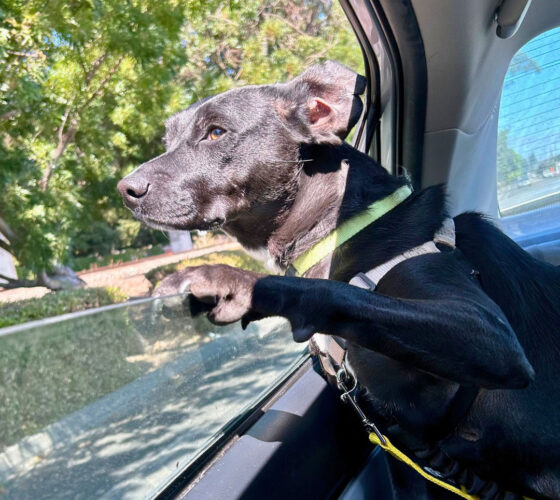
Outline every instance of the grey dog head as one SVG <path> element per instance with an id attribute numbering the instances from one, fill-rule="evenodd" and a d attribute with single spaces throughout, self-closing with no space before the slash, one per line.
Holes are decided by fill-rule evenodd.
<path id="1" fill-rule="evenodd" d="M 118 187 L 126 205 L 137 218 L 156 228 L 190 230 L 217 227 L 250 214 L 274 215 L 274 211 L 285 209 L 286 201 L 297 187 L 297 175 L 301 169 L 300 150 L 302 146 L 316 144 L 340 145 L 360 116 L 362 105 L 359 95 L 365 91 L 366 79 L 341 64 L 330 61 L 310 68 L 288 83 L 242 87 L 205 99 L 174 115 L 167 121 L 165 138 L 166 152 L 142 165 L 119 182 Z"/>

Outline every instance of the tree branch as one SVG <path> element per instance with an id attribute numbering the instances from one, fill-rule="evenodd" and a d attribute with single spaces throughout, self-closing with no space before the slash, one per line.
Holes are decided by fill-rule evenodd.
<path id="1" fill-rule="evenodd" d="M 274 13 L 270 13 L 267 12 L 263 13 L 264 18 L 265 17 L 272 17 L 280 20 L 283 22 L 293 30 L 297 32 L 299 34 L 303 36 L 309 36 L 309 34 L 302 30 L 297 26 L 281 16 Z"/>
<path id="2" fill-rule="evenodd" d="M 20 51 L 12 51 L 8 50 L 7 53 L 14 56 L 24 58 L 26 58 L 45 59 L 45 55 L 41 52 L 37 53 L 31 53 Z"/>
<path id="3" fill-rule="evenodd" d="M 8 120 L 18 115 L 20 111 L 16 110 L 11 110 L 0 114 L 0 121 L 3 121 Z"/>
<path id="4" fill-rule="evenodd" d="M 68 145 L 73 141 L 77 132 L 79 123 L 79 115 L 98 97 L 102 95 L 103 91 L 113 75 L 116 73 L 125 56 L 123 53 L 117 60 L 113 66 L 102 80 L 97 88 L 86 101 L 83 105 L 82 105 L 73 113 L 71 109 L 71 105 L 68 105 L 57 133 L 58 141 L 57 146 L 49 163 L 40 181 L 41 191 L 46 192 L 50 178 L 58 160 L 63 154 Z M 94 62 L 90 70 L 91 78 L 108 55 L 104 54 Z M 68 121 L 70 124 L 67 130 L 64 130 Z"/>
<path id="5" fill-rule="evenodd" d="M 10 244 L 3 239 L 0 239 L 0 248 L 6 251 L 7 252 L 11 253 L 13 250 Z"/>
<path id="6" fill-rule="evenodd" d="M 92 64 L 91 68 L 85 73 L 85 77 L 86 85 L 88 86 L 100 67 L 106 59 L 108 57 L 108 53 L 104 53 L 104 54 L 95 60 Z"/>
<path id="7" fill-rule="evenodd" d="M 123 53 L 119 58 L 100 83 L 98 87 L 95 91 L 79 109 L 78 112 L 79 113 L 89 106 L 94 100 L 102 94 L 104 89 L 110 80 L 112 76 L 116 73 L 125 56 Z"/>
<path id="8" fill-rule="evenodd" d="M 0 233 L 2 233 L 9 241 L 13 241 L 17 240 L 17 237 L 13 230 L 10 227 L 6 221 L 0 215 Z M 2 241 L 1 237 L 0 241 Z"/>
<path id="9" fill-rule="evenodd" d="M 58 141 L 57 146 L 49 163 L 43 174 L 39 184 L 42 191 L 46 192 L 50 178 L 54 169 L 55 169 L 57 160 L 61 157 L 69 143 L 74 139 L 77 129 L 78 123 L 72 116 L 70 125 L 68 129 L 64 131 L 65 127 L 71 112 L 71 105 L 68 105 L 57 133 Z"/>

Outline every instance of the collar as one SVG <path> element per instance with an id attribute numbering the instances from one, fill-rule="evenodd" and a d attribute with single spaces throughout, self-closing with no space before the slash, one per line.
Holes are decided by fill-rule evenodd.
<path id="1" fill-rule="evenodd" d="M 318 263 L 324 258 L 365 228 L 393 209 L 409 197 L 412 192 L 411 187 L 404 185 L 386 197 L 373 203 L 363 212 L 349 219 L 343 223 L 332 232 L 294 260 L 294 261 L 285 274 L 292 276 L 303 276 L 307 271 Z"/>

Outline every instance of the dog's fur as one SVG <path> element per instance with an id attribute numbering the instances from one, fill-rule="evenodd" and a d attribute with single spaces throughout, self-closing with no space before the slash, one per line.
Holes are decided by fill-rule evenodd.
<path id="1" fill-rule="evenodd" d="M 307 341 L 314 332 L 324 332 L 347 340 L 349 364 L 364 388 L 360 400 L 374 421 L 379 422 L 389 437 L 407 446 L 406 434 L 423 444 L 436 445 L 445 455 L 505 489 L 531 496 L 560 497 L 560 404 L 556 388 L 560 374 L 560 271 L 533 258 L 481 216 L 472 212 L 455 217 L 457 249 L 410 259 L 394 267 L 380 282 L 374 293 L 346 284 L 357 272 L 364 272 L 432 238 L 446 216 L 444 189 L 439 185 L 417 192 L 308 271 L 305 278 L 265 276 L 221 266 L 205 266 L 186 270 L 165 280 L 157 293 L 172 293 L 189 281 L 193 295 L 210 304 L 210 318 L 219 323 L 279 314 L 291 320 L 295 341 Z M 241 88 L 204 100 L 171 118 L 167 125 L 167 152 L 143 165 L 118 184 L 126 203 L 137 218 L 162 229 L 201 229 L 221 227 L 250 250 L 265 251 L 276 266 L 285 269 L 294 259 L 342 222 L 407 182 L 390 175 L 370 158 L 341 142 L 360 116 L 364 79 L 337 63 L 329 62 L 310 69 L 289 83 Z M 446 435 L 438 437 L 436 429 L 444 427 L 458 387 L 480 387 L 474 402 Z M 404 499 L 441 496 L 415 477 L 406 476 Z M 213 141 L 210 132 L 217 127 L 226 132 Z M 400 432 L 392 435 L 396 422 Z"/>

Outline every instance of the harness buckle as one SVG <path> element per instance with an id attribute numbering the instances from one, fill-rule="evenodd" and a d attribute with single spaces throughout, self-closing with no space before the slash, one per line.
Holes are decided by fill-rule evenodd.
<path id="1" fill-rule="evenodd" d="M 349 403 L 359 416 L 368 433 L 375 433 L 382 445 L 386 445 L 386 439 L 377 427 L 365 414 L 356 401 L 357 381 L 355 377 L 347 371 L 343 365 L 338 371 L 336 375 L 337 387 L 343 392 L 340 397 L 344 403 Z"/>

